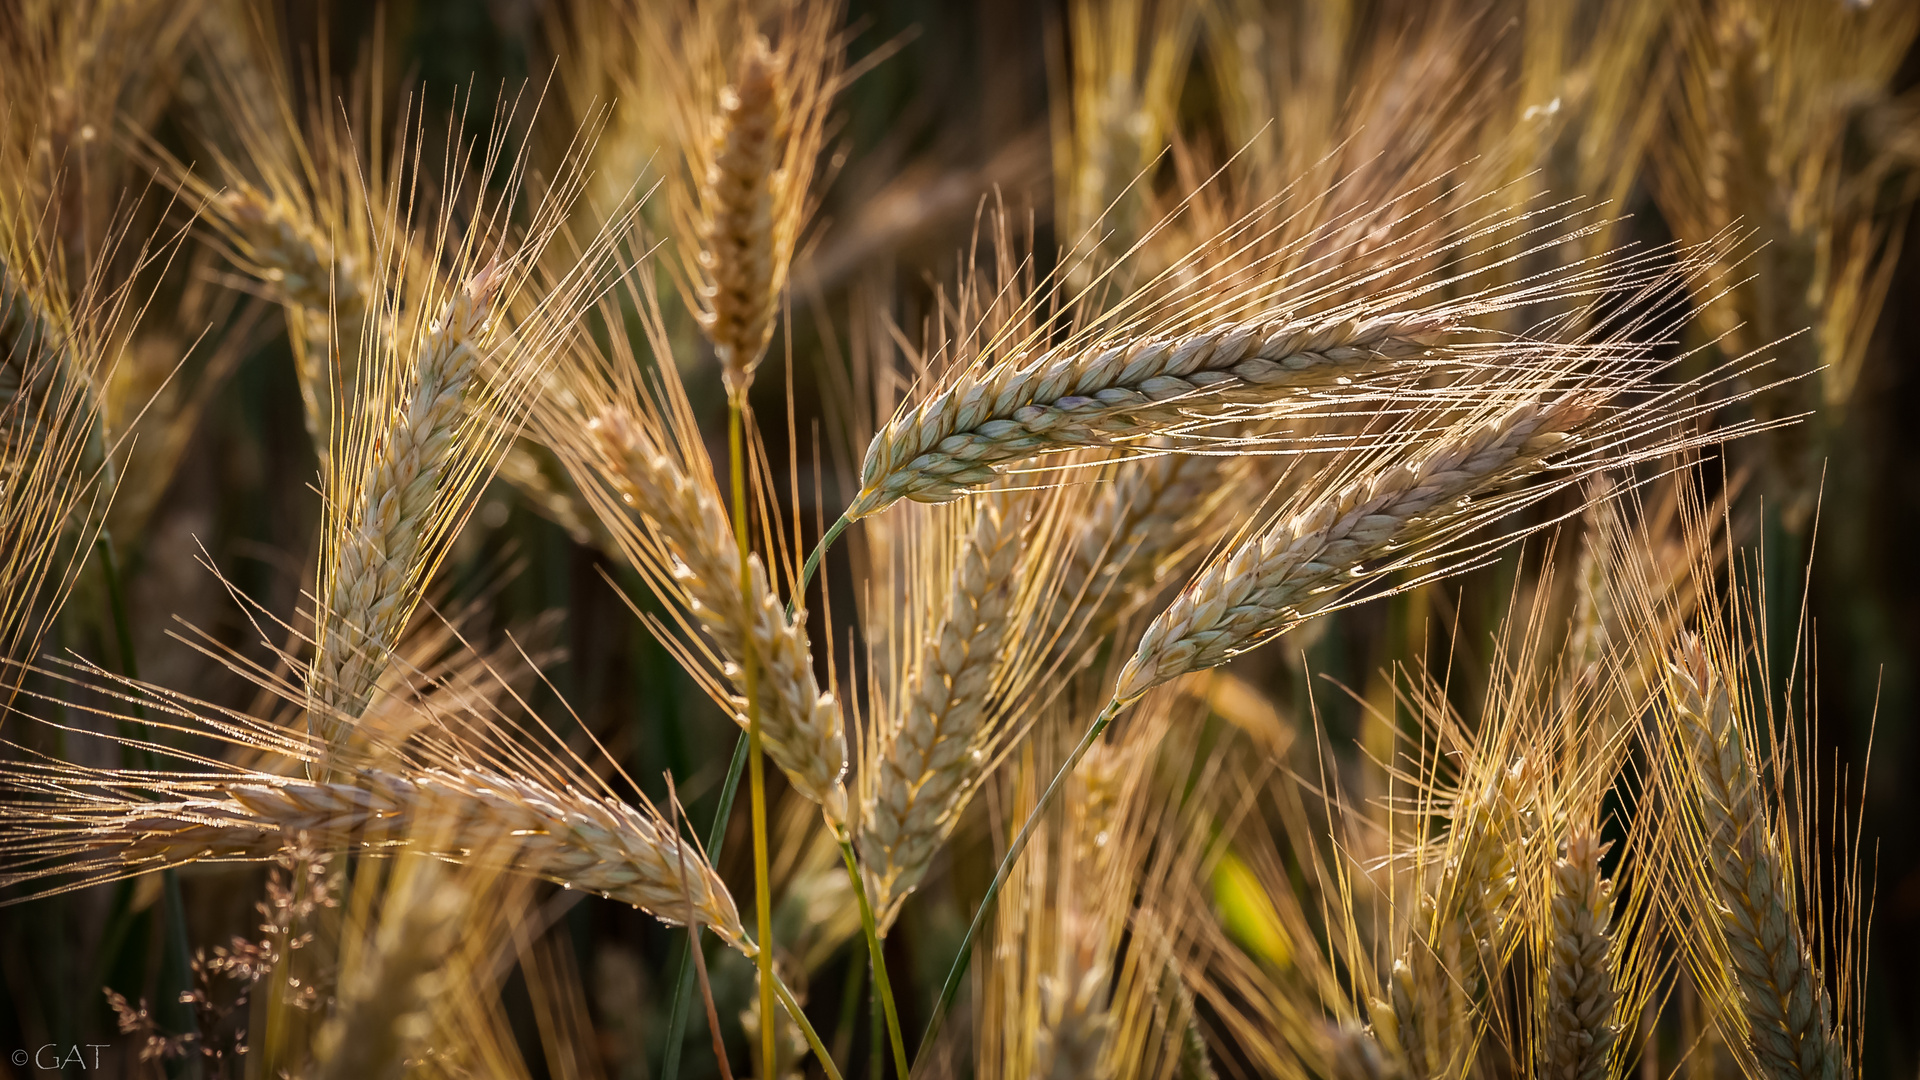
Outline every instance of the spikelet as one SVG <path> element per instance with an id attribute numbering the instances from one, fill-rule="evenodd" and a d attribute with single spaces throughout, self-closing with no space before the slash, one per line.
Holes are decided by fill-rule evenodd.
<path id="1" fill-rule="evenodd" d="M 802 611 L 790 623 L 758 555 L 749 555 L 746 571 L 751 597 L 742 598 L 737 545 L 710 474 L 698 479 L 656 445 L 632 417 L 615 405 L 590 422 L 589 435 L 597 441 L 597 482 L 607 485 L 621 502 L 602 511 L 602 521 L 638 566 L 652 566 L 685 601 L 687 609 L 716 649 L 737 692 L 726 704 L 738 723 L 745 729 L 745 673 L 741 665 L 750 650 L 758 666 L 762 737 L 769 755 L 802 794 L 821 805 L 830 822 L 846 821 L 846 797 L 842 779 L 846 766 L 845 734 L 836 698 L 818 688 Z M 631 520 L 637 514 L 657 530 L 662 554 L 649 552 Z"/>
<path id="2" fill-rule="evenodd" d="M 1724 939 L 1729 972 L 1744 1012 L 1752 1054 L 1769 1077 L 1832 1078 L 1852 1074 L 1837 1033 L 1831 1000 L 1801 931 L 1793 889 L 1744 737 L 1745 724 L 1723 668 L 1700 638 L 1685 638 L 1672 655 L 1667 697 L 1691 757 L 1689 765 L 1713 905 Z"/>
<path id="3" fill-rule="evenodd" d="M 757 31 L 751 4 L 732 0 L 713 4 L 671 3 L 641 6 L 639 31 L 653 44 L 655 64 L 686 165 L 672 171 L 670 189 L 675 223 L 681 235 L 683 290 L 719 360 L 728 395 L 743 399 L 771 338 L 796 245 L 812 204 L 810 187 L 823 138 L 827 109 L 839 86 L 842 46 L 835 36 L 840 15 L 839 3 L 782 3 L 770 37 Z"/>

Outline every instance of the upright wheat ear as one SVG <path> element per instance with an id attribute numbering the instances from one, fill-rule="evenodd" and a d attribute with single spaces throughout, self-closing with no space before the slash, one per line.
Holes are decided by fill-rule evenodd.
<path id="1" fill-rule="evenodd" d="M 418 572 L 426 521 L 439 495 L 466 394 L 475 377 L 480 355 L 476 339 L 487 324 L 500 270 L 491 264 L 476 273 L 448 303 L 420 346 L 413 390 L 389 425 L 373 419 L 377 439 L 359 495 L 360 503 L 346 517 L 332 567 L 323 620 L 325 631 L 313 672 L 313 690 L 329 712 L 353 717 L 362 712 L 417 596 L 412 579 Z"/>
<path id="2" fill-rule="evenodd" d="M 885 734 L 872 793 L 863 805 L 858 840 L 862 861 L 874 884 L 873 903 L 883 922 L 890 922 L 899 905 L 924 874 L 936 850 L 954 826 L 956 813 L 983 773 L 977 761 L 994 677 L 1018 584 L 1015 577 L 1021 551 L 1021 522 L 1005 518 L 1006 509 L 985 497 L 951 577 L 945 616 L 935 629 L 907 692 L 904 714 Z"/>
<path id="3" fill-rule="evenodd" d="M 729 394 L 743 395 L 771 337 L 781 284 L 776 278 L 773 226 L 775 177 L 787 120 L 781 84 L 784 74 L 764 37 L 753 35 L 743 50 L 736 80 L 721 93 L 714 152 L 700 191 L 703 224 L 699 262 L 709 278 L 699 291 L 706 307 L 697 315 L 721 363 Z"/>
<path id="4" fill-rule="evenodd" d="M 1608 848 L 1591 829 L 1572 830 L 1553 872 L 1547 1018 L 1549 1026 L 1544 1043 L 1545 1075 L 1555 1080 L 1606 1080 L 1610 1055 L 1622 1029 L 1614 1013 L 1618 995 L 1613 985 L 1615 944 L 1612 926 L 1613 884 L 1600 873 L 1600 860 Z"/>
<path id="5" fill-rule="evenodd" d="M 1745 746 L 1733 696 L 1701 640 L 1690 635 L 1676 648 L 1669 671 L 1669 701 L 1689 747 L 1704 851 L 1711 863 L 1709 873 L 1733 976 L 1749 1028 L 1751 1049 L 1769 1078 L 1828 1080 L 1851 1073 L 1834 1029 L 1831 1003 L 1804 938 L 1768 811 L 1759 791 L 1759 780 Z"/>
<path id="6" fill-rule="evenodd" d="M 672 581 L 683 593 L 691 613 L 714 645 L 737 692 L 735 720 L 746 727 L 743 661 L 749 640 L 758 669 L 762 733 L 768 753 L 800 793 L 821 804 L 830 821 L 845 822 L 846 743 L 839 706 L 833 695 L 818 688 L 802 611 L 790 622 L 757 554 L 748 556 L 749 598 L 742 598 L 741 574 L 733 531 L 712 484 L 695 481 L 673 458 L 650 444 L 638 425 L 618 410 L 607 410 L 590 424 L 609 468 L 607 476 L 630 509 L 653 521 L 672 560 Z"/>
<path id="7" fill-rule="evenodd" d="M 342 982 L 337 1011 L 321 1030 L 315 1044 L 319 1080 L 400 1080 L 407 1062 L 418 1057 L 432 1028 L 431 1007 L 442 988 L 441 968 L 458 944 L 467 898 L 464 891 L 443 873 L 429 868 L 413 868 L 405 887 L 391 890 L 370 955 Z"/>

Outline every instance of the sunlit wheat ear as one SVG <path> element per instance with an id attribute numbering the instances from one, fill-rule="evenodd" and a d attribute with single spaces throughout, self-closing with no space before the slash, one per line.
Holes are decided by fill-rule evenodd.
<path id="1" fill-rule="evenodd" d="M 364 710 L 385 660 L 378 651 L 392 646 L 418 598 L 414 588 L 429 530 L 427 519 L 441 499 L 440 487 L 454 455 L 453 443 L 467 393 L 478 375 L 480 339 L 489 319 L 499 281 L 499 269 L 491 263 L 472 277 L 447 303 L 419 347 L 415 386 L 400 415 L 376 432 L 376 449 L 368 456 L 359 511 L 341 524 L 342 534 L 335 540 L 326 607 L 331 614 L 315 668 L 314 680 L 329 708 L 355 716 Z M 361 648 L 362 637 L 373 647 Z"/>
<path id="2" fill-rule="evenodd" d="M 737 722 L 746 727 L 744 662 L 749 650 L 758 666 L 762 736 L 768 753 L 800 792 L 821 805 L 830 822 L 846 821 L 846 742 L 839 706 L 833 695 L 818 688 L 802 611 L 790 623 L 759 555 L 749 555 L 746 570 L 751 595 L 744 598 L 738 584 L 742 577 L 734 534 L 710 474 L 694 477 L 631 416 L 616 405 L 592 420 L 589 435 L 599 443 L 594 467 L 620 502 L 602 501 L 602 519 L 635 564 L 671 588 L 714 647 L 735 693 L 727 703 Z"/>
<path id="3" fill-rule="evenodd" d="M 580 318 L 616 270 L 611 232 L 589 239 L 567 270 L 551 276 L 539 269 L 542 254 L 563 224 L 583 181 L 576 158 L 565 161 L 533 207 L 520 205 L 525 159 L 504 157 L 515 123 L 511 109 L 497 111 L 482 160 L 473 160 L 473 142 L 451 159 L 439 219 L 379 237 L 382 274 L 361 348 L 368 361 L 360 379 L 337 396 L 333 448 L 325 459 L 325 520 L 318 578 L 317 647 L 309 686 L 322 718 L 354 717 L 364 710 L 386 658 L 459 526 L 471 510 L 476 487 L 491 474 L 524 413 L 529 386 L 538 384 L 552 358 L 583 331 Z M 446 252 L 442 265 L 412 266 L 415 247 Z M 477 190 L 481 176 L 502 178 L 502 187 Z M 456 227 L 453 203 L 473 201 Z"/>
<path id="4" fill-rule="evenodd" d="M 848 511 L 854 519 L 876 513 L 903 498 L 939 503 L 996 478 L 1004 464 L 1061 448 L 1132 441 L 1191 422 L 1194 408 L 1211 403 L 1273 401 L 1304 390 L 1433 359 L 1449 327 L 1446 319 L 1420 314 L 1384 314 L 1368 320 L 1338 319 L 1229 324 L 1188 334 L 1050 348 L 1013 356 L 965 373 L 921 403 L 908 406 L 872 441 L 862 468 L 862 488 Z"/>
<path id="5" fill-rule="evenodd" d="M 1156 685 L 1184 673 L 1213 666 L 1302 620 L 1316 597 L 1347 588 L 1361 580 L 1366 564 L 1419 541 L 1423 531 L 1443 528 L 1482 511 L 1464 501 L 1542 466 L 1548 454 L 1578 444 L 1577 431 L 1592 414 L 1592 405 L 1569 396 L 1553 403 L 1523 404 L 1504 414 L 1446 433 L 1414 461 L 1386 465 L 1255 533 L 1204 570 L 1148 628 L 1120 675 L 1114 695 L 1120 702 L 1135 700 Z"/>
<path id="6" fill-rule="evenodd" d="M 1674 652 L 1669 670 L 1668 699 L 1686 749 L 1699 831 L 1699 850 L 1709 862 L 1705 875 L 1725 945 L 1726 962 L 1746 1020 L 1750 1048 L 1767 1077 L 1830 1078 L 1852 1074 L 1837 1031 L 1831 1000 L 1803 933 L 1789 865 L 1783 857 L 1752 756 L 1745 744 L 1744 696 L 1728 686 L 1728 669 L 1699 638 L 1688 638 Z"/>
<path id="7" fill-rule="evenodd" d="M 696 917 L 737 948 L 752 952 L 727 889 L 696 851 L 682 860 L 679 841 L 655 809 L 481 768 L 422 768 L 405 775 L 336 763 L 337 782 L 314 782 L 246 772 L 148 773 L 93 769 L 57 764 L 7 766 L 10 795 L 0 813 L 0 845 L 12 867 L 0 880 L 7 885 L 55 881 L 54 892 L 198 861 L 260 861 L 274 858 L 291 836 L 304 835 L 320 850 L 380 853 L 407 849 L 453 862 L 477 861 L 643 907 L 670 924 L 685 923 L 689 894 Z M 416 837 L 436 837 L 432 846 L 416 846 Z"/>
<path id="8" fill-rule="evenodd" d="M 685 165 L 671 171 L 670 189 L 680 248 L 684 291 L 720 362 L 728 394 L 743 398 L 772 335 L 796 245 L 814 200 L 810 190 L 830 102 L 839 86 L 843 44 L 837 37 L 841 6 L 836 2 L 783 5 L 763 36 L 748 3 L 731 1 L 706 4 L 675 2 L 642 6 L 639 30 L 650 40 Z"/>
<path id="9" fill-rule="evenodd" d="M 1546 1075 L 1559 1080 L 1603 1080 L 1608 1075 L 1610 1055 L 1623 1029 L 1614 1011 L 1619 997 L 1614 987 L 1613 883 L 1601 875 L 1600 861 L 1608 846 L 1591 830 L 1575 830 L 1569 835 L 1563 852 L 1554 863 L 1547 1013 L 1549 1027 L 1545 1035 Z"/>

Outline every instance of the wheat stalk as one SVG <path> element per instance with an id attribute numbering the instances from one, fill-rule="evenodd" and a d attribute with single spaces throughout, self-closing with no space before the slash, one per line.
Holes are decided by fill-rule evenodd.
<path id="1" fill-rule="evenodd" d="M 610 408 L 590 423 L 606 468 L 605 475 L 627 507 L 656 523 L 671 558 L 671 582 L 685 595 L 690 612 L 719 652 L 739 697 L 734 700 L 735 719 L 745 728 L 745 673 L 742 664 L 750 649 L 759 673 L 761 724 L 767 752 L 799 791 L 822 806 L 830 821 L 845 822 L 846 741 L 840 711 L 833 694 L 818 689 L 802 611 L 790 622 L 757 554 L 748 556 L 746 571 L 750 595 L 743 597 L 739 584 L 742 578 L 733 530 L 710 482 L 699 482 L 662 450 L 623 412 Z"/>
<path id="2" fill-rule="evenodd" d="M 855 519 L 876 513 L 902 498 L 928 502 L 946 501 L 1001 474 L 999 466 L 1050 450 L 1134 441 L 1189 420 L 1197 406 L 1226 402 L 1273 402 L 1302 390 L 1411 366 L 1441 356 L 1437 346 L 1454 327 L 1450 318 L 1428 313 L 1394 313 L 1363 318 L 1234 322 L 1178 336 L 1142 337 L 1093 348 L 1056 348 L 996 360 L 982 370 L 967 370 L 928 400 L 902 410 L 871 442 L 861 470 L 862 488 L 847 511 Z"/>
<path id="3" fill-rule="evenodd" d="M 1556 1080 L 1606 1080 L 1611 1052 L 1623 1029 L 1614 1011 L 1619 997 L 1613 986 L 1615 947 L 1612 923 L 1613 884 L 1601 875 L 1600 862 L 1608 847 L 1591 829 L 1573 829 L 1553 867 L 1547 995 L 1548 1029 L 1544 1039 L 1545 1075 Z"/>
<path id="4" fill-rule="evenodd" d="M 120 877 L 193 861 L 272 859 L 291 836 L 304 835 L 320 848 L 388 853 L 406 849 L 455 862 L 478 861 L 642 907 L 671 925 L 685 923 L 689 894 L 696 917 L 744 954 L 753 953 L 727 888 L 696 851 L 682 860 L 679 840 L 656 810 L 479 766 L 418 769 L 405 775 L 368 767 L 352 767 L 352 781 L 303 781 L 270 774 L 243 774 L 224 778 L 162 773 L 97 773 L 74 766 L 11 767 L 10 787 L 47 798 L 17 797 L 0 810 L 6 838 L 0 845 L 19 860 L 0 882 L 11 885 L 65 873 Z"/>
<path id="5" fill-rule="evenodd" d="M 1699 638 L 1688 636 L 1675 649 L 1669 669 L 1668 696 L 1690 753 L 1704 853 L 1708 857 L 1715 912 L 1725 941 L 1727 958 L 1746 1018 L 1752 1052 L 1769 1077 L 1831 1080 L 1851 1073 L 1834 1027 L 1831 1002 L 1800 930 L 1786 868 L 1777 849 L 1730 690 Z"/>
<path id="6" fill-rule="evenodd" d="M 1202 572 L 1149 627 L 1119 676 L 1114 698 L 1122 703 L 1136 700 L 1154 686 L 1187 672 L 1212 667 L 1306 616 L 1302 606 L 1318 594 L 1351 582 L 1353 568 L 1404 543 L 1423 515 L 1451 512 L 1449 504 L 1496 484 L 1569 441 L 1569 433 L 1590 415 L 1592 407 L 1568 396 L 1552 404 L 1528 403 L 1444 438 L 1416 462 L 1386 467 L 1256 534 Z"/>

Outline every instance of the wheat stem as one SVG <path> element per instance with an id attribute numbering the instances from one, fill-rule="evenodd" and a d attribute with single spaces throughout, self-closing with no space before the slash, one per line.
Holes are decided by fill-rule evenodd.
<path id="1" fill-rule="evenodd" d="M 1100 735 L 1126 706 L 1115 699 L 1109 702 L 1089 728 L 1056 773 L 1027 817 L 1001 862 L 970 924 L 948 973 L 920 1044 L 916 1065 L 931 1049 L 943 1018 L 957 997 L 960 982 L 967 969 L 973 946 L 1005 882 L 1058 792 Z"/>
<path id="2" fill-rule="evenodd" d="M 850 840 L 841 838 L 839 844 L 845 867 L 859 906 L 863 931 L 866 937 L 875 981 L 875 990 L 883 1011 L 898 1076 L 905 1080 L 909 1075 L 903 1039 L 873 908 L 855 858 L 854 848 Z"/>
<path id="3" fill-rule="evenodd" d="M 758 956 L 762 1062 L 774 1063 L 777 1042 L 773 1009 L 772 926 L 762 734 L 756 682 L 757 674 L 752 635 L 745 635 L 740 665 L 747 720 L 750 809 L 756 901 L 757 940 L 763 945 Z M 728 430 L 734 537 L 740 570 L 738 581 L 743 606 L 751 605 L 753 592 L 748 560 L 747 511 L 742 404 L 740 394 L 729 396 Z"/>

